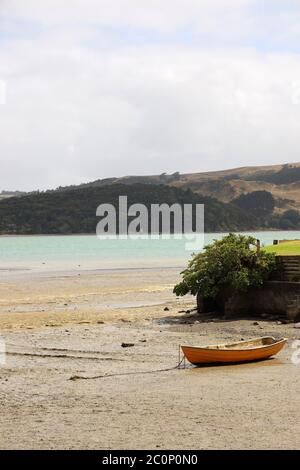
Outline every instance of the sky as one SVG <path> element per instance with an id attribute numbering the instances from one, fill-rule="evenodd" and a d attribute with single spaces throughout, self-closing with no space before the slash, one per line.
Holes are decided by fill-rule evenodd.
<path id="1" fill-rule="evenodd" d="M 0 0 L 0 190 L 42 190 L 114 176 L 208 171 L 250 165 L 274 164 L 300 161 L 300 0 Z"/>

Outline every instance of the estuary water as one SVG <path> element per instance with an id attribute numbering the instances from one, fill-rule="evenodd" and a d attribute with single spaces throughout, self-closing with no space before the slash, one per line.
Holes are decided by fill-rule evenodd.
<path id="1" fill-rule="evenodd" d="M 52 269 L 58 270 L 77 269 L 85 270 L 92 269 L 145 269 L 161 267 L 183 267 L 193 252 L 186 249 L 186 239 L 165 239 L 161 238 L 155 239 L 141 239 L 137 238 L 125 240 L 120 238 L 112 239 L 100 239 L 93 235 L 71 235 L 69 236 L 0 236 L 0 271 L 26 270 L 39 269 L 43 270 Z M 263 245 L 272 244 L 274 239 L 300 239 L 300 231 L 266 231 L 262 232 L 246 232 L 260 240 Z M 226 233 L 206 233 L 204 239 L 205 244 L 209 244 L 215 239 L 221 239 Z"/>

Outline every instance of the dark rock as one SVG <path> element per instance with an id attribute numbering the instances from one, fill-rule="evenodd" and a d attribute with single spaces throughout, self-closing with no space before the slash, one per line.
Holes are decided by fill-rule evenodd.
<path id="1" fill-rule="evenodd" d="M 170 308 L 166 307 L 165 306 L 164 311 L 169 311 L 169 309 Z"/>
<path id="2" fill-rule="evenodd" d="M 122 348 L 126 348 L 135 346 L 134 343 L 124 343 L 124 341 L 121 345 Z"/>
<path id="3" fill-rule="evenodd" d="M 255 322 L 253 322 L 254 327 L 255 326 L 259 326 L 259 324 L 256 320 Z"/>
<path id="4" fill-rule="evenodd" d="M 293 321 L 288 319 L 283 319 L 282 322 L 282 324 L 288 324 L 293 323 Z"/>

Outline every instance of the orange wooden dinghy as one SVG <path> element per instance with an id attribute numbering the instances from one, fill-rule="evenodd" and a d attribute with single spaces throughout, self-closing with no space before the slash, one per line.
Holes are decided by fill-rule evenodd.
<path id="1" fill-rule="evenodd" d="M 269 336 L 229 344 L 217 345 L 202 347 L 181 346 L 184 355 L 192 364 L 197 365 L 212 363 L 236 363 L 247 362 L 266 359 L 278 353 L 285 345 L 287 340 L 285 338 L 279 339 Z"/>

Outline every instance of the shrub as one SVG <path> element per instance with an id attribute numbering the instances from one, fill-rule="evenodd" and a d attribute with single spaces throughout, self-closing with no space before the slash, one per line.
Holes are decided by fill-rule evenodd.
<path id="1" fill-rule="evenodd" d="M 230 234 L 221 240 L 215 240 L 213 244 L 205 246 L 203 252 L 193 256 L 187 267 L 182 273 L 182 281 L 174 287 L 174 293 L 178 296 L 183 296 L 189 293 L 193 295 L 201 294 L 203 298 L 215 299 L 222 290 L 238 292 L 246 292 L 249 288 L 262 286 L 264 283 L 276 269 L 276 262 L 275 255 L 262 251 L 258 252 L 253 248 L 256 241 L 254 237 L 232 234 Z"/>

